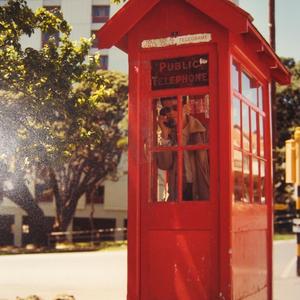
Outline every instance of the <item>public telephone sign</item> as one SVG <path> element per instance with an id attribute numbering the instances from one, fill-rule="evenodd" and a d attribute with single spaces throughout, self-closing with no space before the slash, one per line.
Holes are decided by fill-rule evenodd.
<path id="1" fill-rule="evenodd" d="M 203 86 L 207 86 L 209 82 L 209 59 L 207 54 L 202 55 L 196 55 L 184 57 L 170 58 L 172 59 L 155 60 L 151 61 L 152 90 L 159 90 L 166 89 L 181 88 Z"/>

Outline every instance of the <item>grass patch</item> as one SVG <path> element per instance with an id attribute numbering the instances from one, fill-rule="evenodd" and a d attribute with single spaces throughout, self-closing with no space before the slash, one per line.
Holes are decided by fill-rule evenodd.
<path id="1" fill-rule="evenodd" d="M 275 233 L 273 237 L 273 240 L 291 240 L 296 239 L 296 235 L 294 234 L 283 234 Z"/>
<path id="2" fill-rule="evenodd" d="M 109 251 L 126 250 L 127 248 L 127 241 L 117 241 L 115 242 L 102 242 L 99 250 L 104 251 L 102 250 Z"/>
<path id="3" fill-rule="evenodd" d="M 123 250 L 127 249 L 127 241 L 106 241 L 99 243 L 100 242 L 94 243 L 71 243 L 67 242 L 63 243 L 58 243 L 53 247 L 36 247 L 33 245 L 28 245 L 25 247 L 16 247 L 12 246 L 0 247 L 0 255 L 24 254 L 60 253 L 71 252 L 94 251 L 112 251 Z"/>

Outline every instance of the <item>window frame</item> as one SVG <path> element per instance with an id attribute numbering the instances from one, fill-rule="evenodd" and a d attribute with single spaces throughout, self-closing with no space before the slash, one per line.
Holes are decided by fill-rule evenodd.
<path id="1" fill-rule="evenodd" d="M 92 5 L 91 18 L 92 16 L 92 23 L 104 23 L 108 21 L 110 17 L 110 5 Z M 95 14 L 95 12 L 97 9 L 101 10 L 102 8 L 105 14 L 102 16 L 101 14 L 100 16 Z"/>
<path id="2" fill-rule="evenodd" d="M 232 136 L 235 134 L 233 130 L 235 125 L 233 117 L 234 101 L 239 101 L 240 103 L 239 107 L 240 111 L 240 146 L 237 146 L 232 137 L 232 147 L 233 153 L 237 152 L 241 153 L 242 161 L 241 173 L 243 185 L 241 188 L 243 197 L 239 199 L 236 199 L 235 190 L 236 174 L 235 176 L 234 154 L 232 160 L 233 174 L 233 200 L 235 203 L 260 204 L 266 204 L 265 198 L 266 196 L 261 189 L 262 179 L 262 173 L 261 166 L 264 165 L 264 181 L 266 176 L 266 170 L 267 160 L 265 151 L 261 154 L 261 146 L 263 145 L 264 150 L 266 149 L 265 144 L 265 139 L 261 140 L 261 133 L 262 129 L 265 137 L 266 129 L 266 120 L 265 104 L 266 102 L 264 96 L 266 87 L 250 72 L 234 57 L 231 64 L 231 91 L 232 89 L 231 98 L 231 106 L 232 116 L 231 120 L 232 124 Z M 253 80 L 257 83 L 256 88 L 256 106 L 254 103 L 252 98 L 252 100 L 246 97 L 243 93 L 243 76 Z M 249 164 L 250 168 L 249 172 L 249 201 L 246 201 L 245 192 L 245 185 L 244 187 L 245 177 L 244 162 L 246 157 L 249 157 Z M 249 131 L 249 148 L 246 150 L 244 139 L 245 141 L 244 122 L 245 115 L 243 112 L 243 107 L 247 108 Z M 238 71 L 238 90 L 233 86 L 234 80 L 233 76 L 234 68 Z M 254 178 L 254 162 L 257 162 L 258 174 L 258 179 Z M 253 131 L 253 116 L 256 116 L 256 136 Z M 256 140 L 256 151 L 254 151 L 253 144 L 254 137 Z M 259 201 L 255 201 L 255 192 L 257 196 L 257 191 L 259 195 Z M 255 190 L 254 184 L 257 182 L 258 190 Z"/>
<path id="3" fill-rule="evenodd" d="M 177 129 L 178 144 L 170 146 L 157 145 L 157 140 L 156 125 L 157 121 L 154 115 L 151 113 L 151 136 L 149 137 L 150 145 L 147 146 L 151 160 L 150 174 L 151 173 L 150 178 L 157 178 L 157 167 L 153 158 L 156 153 L 163 152 L 174 152 L 177 156 L 177 174 L 183 174 L 184 162 L 184 151 L 207 151 L 207 155 L 211 156 L 211 139 L 208 137 L 207 143 L 191 145 L 183 145 L 183 129 L 181 125 Z M 177 120 L 178 124 L 182 124 L 183 98 L 189 96 L 208 96 L 211 102 L 209 85 L 208 87 L 201 87 L 198 91 L 184 92 L 173 89 L 168 90 L 167 96 L 176 96 L 177 100 L 178 118 Z M 183 180 L 182 176 L 178 176 L 177 181 L 177 199 L 173 201 L 160 201 L 153 196 L 156 194 L 157 189 L 152 181 L 150 185 L 151 187 L 150 192 L 151 194 L 149 198 L 150 203 L 168 203 L 172 202 L 177 204 L 190 202 L 188 200 L 184 200 L 181 192 L 183 187 Z M 192 203 L 201 202 L 211 202 L 211 193 L 212 179 L 210 174 L 209 181 L 209 195 L 208 199 L 195 199 L 191 200 Z M 154 104 L 158 99 L 164 96 L 164 92 L 158 93 L 149 100 L 152 110 L 155 109 Z M 211 115 L 209 118 L 209 126 L 211 121 Z M 211 173 L 211 165 L 209 165 L 210 171 Z M 209 105 L 211 105 L 210 101 Z"/>

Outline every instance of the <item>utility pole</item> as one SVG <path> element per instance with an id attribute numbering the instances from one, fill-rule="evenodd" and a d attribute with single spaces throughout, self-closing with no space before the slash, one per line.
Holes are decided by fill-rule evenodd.
<path id="1" fill-rule="evenodd" d="M 276 50 L 276 33 L 275 28 L 276 30 L 275 21 L 275 0 L 269 0 L 269 23 L 270 31 L 269 29 L 270 35 L 270 44 L 273 49 Z"/>
<path id="2" fill-rule="evenodd" d="M 270 84 L 270 93 L 269 97 L 271 98 L 271 102 L 272 122 L 272 149 L 273 147 L 272 155 L 273 159 L 272 163 L 273 169 L 273 174 L 277 173 L 276 172 L 276 166 L 277 158 L 276 147 L 278 139 L 277 128 L 277 109 L 276 88 L 276 84 L 274 80 L 272 80 Z M 274 51 L 276 50 L 276 38 L 275 15 L 275 1 L 277 0 L 269 0 L 269 36 L 270 44 Z M 276 193 L 275 186 L 273 183 L 273 203 L 275 203 L 275 199 Z M 274 174 L 273 177 L 275 177 Z"/>
<path id="3" fill-rule="evenodd" d="M 277 127 L 276 129 L 277 121 L 277 111 L 276 90 L 276 85 L 274 79 L 271 84 L 271 90 L 272 110 L 272 131 L 273 145 L 273 149 L 277 148 L 276 147 L 277 141 Z M 269 0 L 269 38 L 271 47 L 276 51 L 276 35 L 275 16 L 275 1 L 277 0 Z M 275 160 L 275 155 L 274 158 Z"/>

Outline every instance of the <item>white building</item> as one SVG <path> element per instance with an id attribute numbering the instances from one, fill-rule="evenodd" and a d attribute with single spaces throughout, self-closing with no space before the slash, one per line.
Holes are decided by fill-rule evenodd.
<path id="1" fill-rule="evenodd" d="M 54 7 L 59 7 L 65 18 L 72 27 L 71 40 L 78 40 L 82 37 L 88 38 L 97 30 L 119 9 L 120 5 L 111 4 L 109 0 L 27 0 L 28 5 L 34 10 L 40 7 L 45 7 L 51 9 Z M 121 176 L 117 182 L 107 181 L 97 189 L 98 195 L 95 205 L 94 222 L 96 228 L 122 228 L 127 225 L 127 160 L 124 155 L 120 165 L 120 170 Z M 26 224 L 26 213 L 8 199 L 4 199 L 0 204 L 0 246 L 6 244 L 12 244 L 19 246 L 26 243 L 28 239 L 28 227 Z M 127 55 L 116 48 L 101 51 L 103 67 L 116 71 L 127 73 L 128 66 L 127 61 Z M 79 202 L 70 230 L 83 230 L 89 228 L 89 221 L 91 210 L 91 205 L 86 197 L 82 197 Z M 54 222 L 55 212 L 54 200 L 52 198 L 40 200 L 39 205 L 42 209 L 50 225 Z M 41 32 L 37 32 L 31 37 L 22 37 L 22 43 L 23 47 L 32 47 L 38 49 L 41 47 L 44 37 Z M 34 196 L 36 190 L 33 182 L 30 188 Z M 0 5 L 5 5 L 6 0 L 0 0 Z M 97 52 L 96 47 L 91 52 Z"/>

